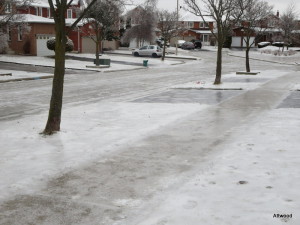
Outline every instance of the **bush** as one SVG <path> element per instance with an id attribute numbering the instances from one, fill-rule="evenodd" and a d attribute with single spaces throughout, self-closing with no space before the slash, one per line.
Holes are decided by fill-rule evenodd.
<path id="1" fill-rule="evenodd" d="M 8 46 L 8 36 L 5 34 L 0 32 L 0 54 L 3 54 L 7 52 Z"/>
<path id="2" fill-rule="evenodd" d="M 68 38 L 67 37 L 66 48 L 66 52 L 68 52 L 73 51 L 74 47 L 74 44 L 72 40 Z M 48 40 L 47 43 L 47 47 L 50 51 L 51 50 L 55 51 L 55 42 L 56 42 L 55 38 L 52 38 Z"/>
<path id="3" fill-rule="evenodd" d="M 31 44 L 29 40 L 27 40 L 23 46 L 23 50 L 24 54 L 30 54 L 30 52 Z"/>
<path id="4" fill-rule="evenodd" d="M 230 48 L 232 43 L 232 36 L 227 36 L 225 41 L 223 45 L 223 48 Z"/>

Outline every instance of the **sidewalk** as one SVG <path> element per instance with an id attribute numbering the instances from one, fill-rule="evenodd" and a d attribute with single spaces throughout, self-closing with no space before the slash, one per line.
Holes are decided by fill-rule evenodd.
<path id="1" fill-rule="evenodd" d="M 28 224 L 51 225 L 55 224 L 90 225 L 100 224 L 111 225 L 254 225 L 299 224 L 300 196 L 298 189 L 300 185 L 300 161 L 298 147 L 300 143 L 299 135 L 300 129 L 299 108 L 279 107 L 290 93 L 298 88 L 300 78 L 299 73 L 279 74 L 275 78 L 272 71 L 261 78 L 271 78 L 235 94 L 231 97 L 216 103 L 202 104 L 199 100 L 186 104 L 187 99 L 195 95 L 187 90 L 173 103 L 159 101 L 170 92 L 141 98 L 131 102 L 99 102 L 94 104 L 71 107 L 64 111 L 64 128 L 58 134 L 48 138 L 37 136 L 38 128 L 43 126 L 45 115 L 30 116 L 19 121 L 7 121 L 0 124 L 6 131 L 0 138 L 6 152 L 1 153 L 1 192 L 0 220 L 5 224 Z M 217 91 L 209 95 L 212 98 L 220 99 L 227 91 Z M 10 143 L 4 140 L 15 140 Z M 234 79 L 228 75 L 227 79 Z M 253 77 L 247 79 L 258 79 Z"/>

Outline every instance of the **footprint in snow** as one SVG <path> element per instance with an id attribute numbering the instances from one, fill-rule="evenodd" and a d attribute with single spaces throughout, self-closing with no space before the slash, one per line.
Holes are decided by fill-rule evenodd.
<path id="1" fill-rule="evenodd" d="M 186 202 L 183 206 L 183 208 L 188 209 L 192 209 L 196 207 L 198 205 L 196 201 L 192 201 L 190 200 Z"/>

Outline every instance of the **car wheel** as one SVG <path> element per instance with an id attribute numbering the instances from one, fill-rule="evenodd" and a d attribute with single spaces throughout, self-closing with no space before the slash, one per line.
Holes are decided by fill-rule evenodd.
<path id="1" fill-rule="evenodd" d="M 138 52 L 134 52 L 134 56 L 138 57 L 139 55 L 139 53 Z"/>
<path id="2" fill-rule="evenodd" d="M 152 56 L 153 58 L 157 58 L 159 56 L 155 53 L 153 53 Z"/>

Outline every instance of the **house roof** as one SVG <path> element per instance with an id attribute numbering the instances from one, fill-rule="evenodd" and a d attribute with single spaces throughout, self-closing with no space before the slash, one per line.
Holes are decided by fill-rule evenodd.
<path id="1" fill-rule="evenodd" d="M 180 18 L 179 20 L 186 22 L 199 22 L 203 21 L 202 17 L 198 16 L 195 16 L 197 15 L 190 13 L 192 12 L 184 11 L 181 13 L 180 14 Z M 215 20 L 211 17 L 207 16 L 204 16 L 205 21 L 208 22 L 214 22 Z"/>
<path id="2" fill-rule="evenodd" d="M 54 24 L 54 20 L 52 19 L 43 17 L 30 14 L 19 14 L 19 15 L 21 19 L 21 21 L 17 21 L 15 22 L 19 22 L 36 23 L 43 23 Z"/>
<path id="3" fill-rule="evenodd" d="M 32 2 L 30 2 L 31 7 L 32 6 L 39 7 L 48 8 L 50 7 L 48 1 L 49 0 L 32 0 Z M 73 5 L 79 5 L 77 4 L 81 3 L 81 5 L 85 6 L 86 8 L 87 4 L 86 0 L 72 0 L 74 1 L 70 4 Z M 69 3 L 69 0 L 68 1 Z M 55 2 L 54 3 L 55 5 Z"/>
<path id="4" fill-rule="evenodd" d="M 124 4 L 123 9 L 123 15 L 125 15 L 134 9 L 138 7 L 137 5 L 131 4 Z"/>

